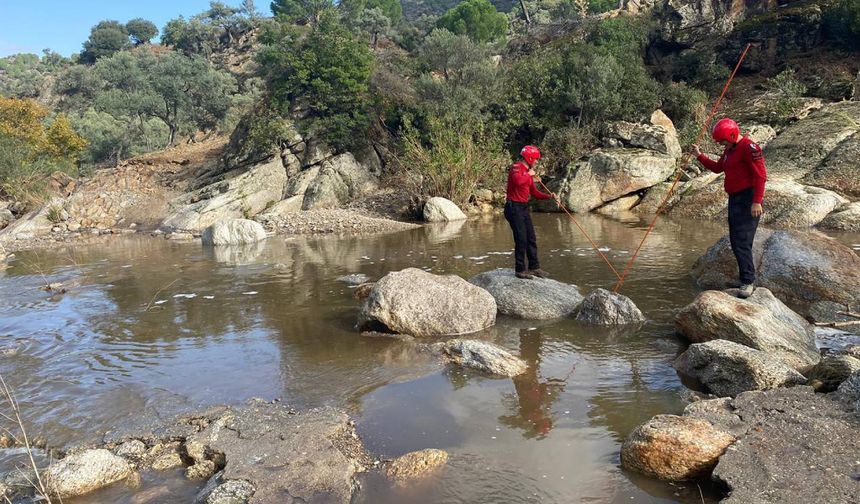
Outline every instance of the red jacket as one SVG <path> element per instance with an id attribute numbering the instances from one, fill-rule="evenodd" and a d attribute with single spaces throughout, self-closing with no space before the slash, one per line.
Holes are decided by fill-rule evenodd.
<path id="1" fill-rule="evenodd" d="M 707 156 L 703 154 L 697 158 L 702 165 L 709 170 L 716 173 L 725 173 L 724 188 L 727 193 L 733 194 L 753 187 L 753 203 L 762 203 L 764 195 L 767 173 L 764 159 L 761 148 L 747 137 L 743 137 L 735 146 L 727 147 L 718 161 L 713 161 Z"/>
<path id="2" fill-rule="evenodd" d="M 528 174 L 529 169 L 525 162 L 519 161 L 510 167 L 507 185 L 507 200 L 520 203 L 528 203 L 530 196 L 544 200 L 553 198 L 552 196 L 538 190 L 535 185 L 533 178 Z"/>

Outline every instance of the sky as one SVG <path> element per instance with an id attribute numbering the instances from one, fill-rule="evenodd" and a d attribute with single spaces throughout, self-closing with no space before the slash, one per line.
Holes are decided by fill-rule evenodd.
<path id="1" fill-rule="evenodd" d="M 65 56 L 80 52 L 82 44 L 88 37 L 92 26 L 105 19 L 113 19 L 124 23 L 133 18 L 140 17 L 150 20 L 160 29 L 171 19 L 183 15 L 187 18 L 208 9 L 209 0 L 17 0 L 0 0 L 0 57 L 23 52 L 41 54 L 43 49 L 49 48 Z M 269 0 L 258 0 L 255 5 L 259 11 L 268 11 Z M 225 4 L 238 6 L 242 0 L 222 0 Z"/>

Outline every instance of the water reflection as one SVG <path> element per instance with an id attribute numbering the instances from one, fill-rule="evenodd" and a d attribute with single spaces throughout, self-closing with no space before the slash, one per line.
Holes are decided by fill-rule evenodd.
<path id="1" fill-rule="evenodd" d="M 503 416 L 498 419 L 502 424 L 523 430 L 523 436 L 527 438 L 537 437 L 542 438 L 546 437 L 553 428 L 552 409 L 553 404 L 560 396 L 564 389 L 566 378 L 556 379 L 540 380 L 541 334 L 539 330 L 519 329 L 519 355 L 528 365 L 527 371 L 513 378 L 515 393 L 514 397 L 506 396 L 507 402 L 511 404 L 511 409 L 515 410 L 515 414 Z"/>

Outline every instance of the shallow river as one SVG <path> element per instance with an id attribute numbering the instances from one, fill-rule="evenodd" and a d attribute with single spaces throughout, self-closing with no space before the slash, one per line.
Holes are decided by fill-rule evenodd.
<path id="1" fill-rule="evenodd" d="M 634 426 L 659 413 L 680 413 L 684 388 L 670 364 L 683 345 L 672 333 L 672 312 L 692 299 L 697 291 L 687 272 L 696 258 L 724 232 L 720 224 L 660 220 L 622 292 L 634 299 L 650 321 L 638 331 L 607 331 L 582 326 L 574 321 L 526 322 L 500 317 L 497 326 L 483 334 L 524 357 L 531 370 L 516 379 L 495 379 L 441 366 L 409 351 L 401 342 L 360 337 L 354 328 L 358 307 L 347 286 L 336 281 L 341 274 L 364 273 L 376 279 L 388 271 L 414 266 L 465 277 L 512 263 L 510 230 L 503 219 L 490 219 L 367 238 L 275 238 L 246 250 L 212 250 L 195 243 L 179 243 L 147 237 L 118 238 L 106 244 L 21 253 L 0 278 L 0 372 L 16 391 L 30 428 L 57 446 L 89 442 L 114 426 L 147 416 L 170 418 L 173 414 L 216 403 L 240 404 L 253 397 L 277 399 L 298 408 L 329 404 L 345 408 L 356 420 L 359 433 L 372 453 L 386 458 L 429 447 L 446 449 L 453 457 L 440 474 L 409 489 L 391 488 L 374 475 L 364 477 L 356 502 L 369 503 L 638 502 L 713 502 L 716 491 L 691 485 L 673 486 L 628 474 L 619 468 L 619 444 Z M 583 292 L 613 285 L 611 273 L 565 216 L 535 215 L 543 266 L 558 280 L 578 284 Z M 189 502 L 198 487 L 175 473 L 144 475 L 142 488 L 132 491 L 119 485 L 71 504 Z M 583 216 L 584 225 L 620 270 L 645 231 L 642 223 Z M 47 282 L 62 282 L 69 292 L 54 297 L 39 288 Z"/>

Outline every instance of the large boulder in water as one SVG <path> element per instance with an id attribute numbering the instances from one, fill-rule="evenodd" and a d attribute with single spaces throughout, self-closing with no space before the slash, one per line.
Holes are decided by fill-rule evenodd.
<path id="1" fill-rule="evenodd" d="M 511 316 L 524 319 L 549 319 L 565 317 L 572 315 L 580 305 L 583 299 L 576 285 L 566 284 L 554 280 L 538 278 L 528 279 L 518 279 L 512 269 L 498 269 L 493 271 L 482 273 L 469 280 L 473 284 L 487 290 L 494 298 L 500 313 Z"/>
<path id="2" fill-rule="evenodd" d="M 389 273 L 375 284 L 361 311 L 359 326 L 370 327 L 377 323 L 394 332 L 416 336 L 441 336 L 458 335 L 476 332 L 489 327 L 495 323 L 497 304 L 490 293 L 456 276 L 439 276 L 414 268 L 409 268 L 402 271 Z"/>
<path id="3" fill-rule="evenodd" d="M 676 131 L 670 120 L 663 113 L 663 120 L 669 122 L 660 125 L 636 123 L 622 121 L 610 124 L 603 136 L 604 142 L 619 143 L 625 146 L 642 148 L 677 158 L 681 156 L 682 152 Z"/>
<path id="4" fill-rule="evenodd" d="M 122 480 L 131 475 L 133 470 L 130 464 L 124 459 L 104 449 L 92 449 L 71 455 L 52 464 L 46 469 L 43 477 L 50 492 L 62 499 L 80 496 Z"/>
<path id="5" fill-rule="evenodd" d="M 765 390 L 807 383 L 804 376 L 768 353 L 726 340 L 714 340 L 704 343 L 697 343 L 692 345 L 675 360 L 674 367 L 683 374 L 696 379 L 712 393 L 720 397 L 737 395 L 743 392 L 755 390 Z"/>
<path id="6" fill-rule="evenodd" d="M 836 312 L 844 311 L 846 306 L 860 306 L 860 258 L 852 249 L 821 233 L 812 231 L 774 231 L 759 229 L 753 248 L 753 254 L 757 269 L 757 285 L 767 288 L 787 305 L 805 317 L 818 321 L 848 320 Z M 737 264 L 726 235 L 709 249 L 693 266 L 692 274 L 700 287 L 708 289 L 720 289 L 737 280 Z"/>
<path id="7" fill-rule="evenodd" d="M 676 157 L 644 149 L 632 148 L 611 148 L 594 151 L 587 160 L 576 163 L 561 183 L 558 191 L 564 204 L 573 212 L 587 212 L 619 198 L 662 182 L 672 175 L 675 169 Z"/>
<path id="8" fill-rule="evenodd" d="M 818 166 L 811 171 L 802 179 L 803 183 L 829 189 L 854 198 L 860 198 L 860 132 L 856 132 L 837 145 Z M 860 111 L 856 119 L 860 122 Z"/>
<path id="9" fill-rule="evenodd" d="M 616 325 L 637 324 L 645 321 L 645 317 L 631 299 L 625 296 L 600 288 L 588 295 L 581 304 L 576 319 L 581 322 L 598 325 Z"/>
<path id="10" fill-rule="evenodd" d="M 232 219 L 217 222 L 205 230 L 202 235 L 202 241 L 204 245 L 216 246 L 225 245 L 241 245 L 255 243 L 263 240 L 267 237 L 265 230 L 261 224 L 255 221 L 244 219 Z"/>
<path id="11" fill-rule="evenodd" d="M 835 355 L 831 354 L 823 357 L 820 362 L 805 374 L 811 385 L 821 392 L 831 392 L 835 390 L 854 373 L 860 371 L 860 359 L 854 357 L 850 355 Z"/>
<path id="12" fill-rule="evenodd" d="M 663 480 L 672 481 L 692 480 L 708 476 L 717 464 L 720 457 L 735 440 L 734 436 L 716 428 L 704 420 L 673 415 L 658 415 L 635 429 L 624 442 L 621 449 L 621 464 L 625 469 Z"/>
<path id="13" fill-rule="evenodd" d="M 455 203 L 447 199 L 440 197 L 433 197 L 426 202 L 423 209 L 423 217 L 426 222 L 445 222 L 465 220 L 467 217 Z"/>
<path id="14" fill-rule="evenodd" d="M 704 291 L 694 301 L 679 312 L 675 321 L 676 330 L 692 343 L 701 343 L 713 340 L 727 340 L 760 350 L 798 370 L 804 370 L 816 364 L 821 359 L 815 343 L 815 335 L 811 325 L 781 302 L 767 288 L 758 288 L 749 299 L 741 299 L 724 291 Z"/>

